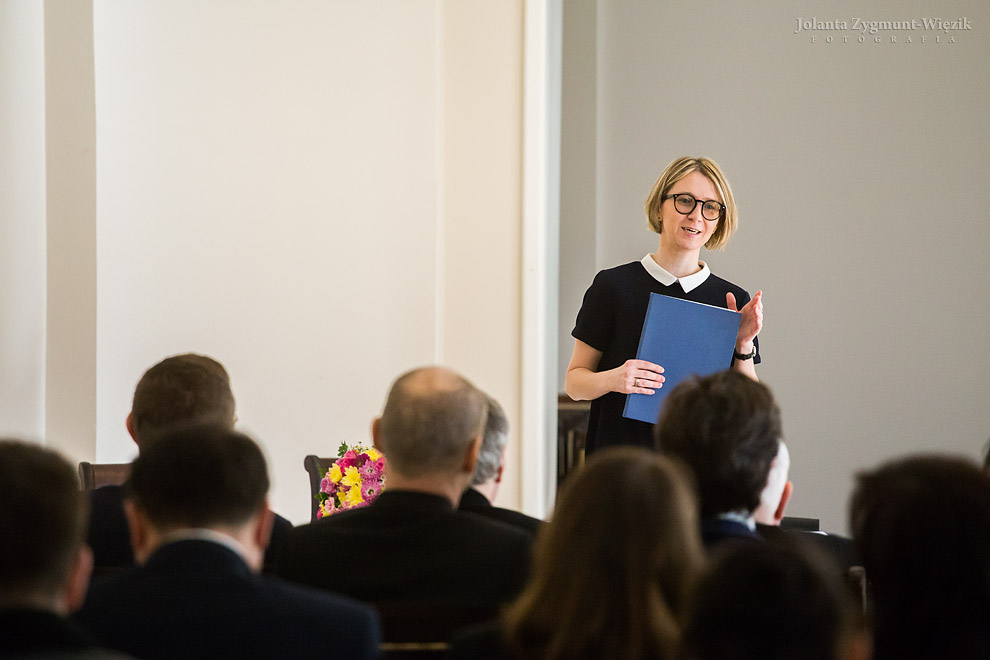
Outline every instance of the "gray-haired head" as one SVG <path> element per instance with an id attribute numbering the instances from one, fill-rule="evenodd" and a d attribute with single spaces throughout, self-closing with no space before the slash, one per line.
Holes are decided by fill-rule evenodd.
<path id="1" fill-rule="evenodd" d="M 488 414 L 481 447 L 476 468 L 470 484 L 472 486 L 477 486 L 488 482 L 496 477 L 502 464 L 504 451 L 508 440 L 509 428 L 508 420 L 502 407 L 494 398 L 487 396 Z"/>

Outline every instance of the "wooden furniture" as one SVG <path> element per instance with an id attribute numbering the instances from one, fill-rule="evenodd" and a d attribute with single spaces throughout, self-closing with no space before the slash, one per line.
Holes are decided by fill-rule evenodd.
<path id="1" fill-rule="evenodd" d="M 317 520 L 318 502 L 316 498 L 320 490 L 321 482 L 330 466 L 336 460 L 336 457 L 319 457 L 315 455 L 307 455 L 304 459 L 304 467 L 307 472 L 309 477 L 311 497 L 311 522 Z"/>
<path id="2" fill-rule="evenodd" d="M 445 658 L 450 647 L 450 641 L 457 632 L 478 623 L 494 620 L 498 612 L 497 606 L 466 603 L 447 604 L 410 602 L 406 603 L 375 603 L 381 619 L 384 640 L 381 646 L 383 660 L 424 660 L 432 658 Z"/>
<path id="3" fill-rule="evenodd" d="M 79 463 L 78 473 L 82 490 L 92 490 L 99 487 L 109 485 L 121 485 L 128 479 L 131 463 L 115 464 L 95 464 L 83 461 Z"/>
<path id="4" fill-rule="evenodd" d="M 590 401 L 574 401 L 565 394 L 560 394 L 558 398 L 557 457 L 557 482 L 558 488 L 568 474 L 583 465 L 585 454 L 585 447 L 591 403 Z"/>
<path id="5" fill-rule="evenodd" d="M 820 531 L 820 519 L 814 518 L 786 516 L 781 519 L 780 528 L 794 531 L 815 532 Z"/>

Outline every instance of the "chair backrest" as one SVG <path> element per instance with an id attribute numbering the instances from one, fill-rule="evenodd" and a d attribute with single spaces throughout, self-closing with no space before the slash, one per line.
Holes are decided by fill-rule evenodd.
<path id="1" fill-rule="evenodd" d="M 384 640 L 381 646 L 383 660 L 409 660 L 447 657 L 451 640 L 456 633 L 468 627 L 496 619 L 499 610 L 496 605 L 467 603 L 442 604 L 426 602 L 410 602 L 406 603 L 375 603 L 381 619 Z"/>
<path id="2" fill-rule="evenodd" d="M 311 497 L 310 499 L 311 507 L 311 522 L 316 520 L 318 505 L 316 498 L 320 490 L 321 483 L 331 465 L 337 459 L 328 457 L 319 457 L 315 455 L 307 455 L 304 459 L 304 465 L 309 477 Z"/>
<path id="3" fill-rule="evenodd" d="M 820 531 L 820 519 L 814 518 L 786 516 L 781 519 L 780 527 L 784 529 L 796 531 L 815 532 Z"/>
<path id="4" fill-rule="evenodd" d="M 78 473 L 82 490 L 91 490 L 108 485 L 121 485 L 128 479 L 131 463 L 113 464 L 94 464 L 84 461 L 79 463 Z"/>

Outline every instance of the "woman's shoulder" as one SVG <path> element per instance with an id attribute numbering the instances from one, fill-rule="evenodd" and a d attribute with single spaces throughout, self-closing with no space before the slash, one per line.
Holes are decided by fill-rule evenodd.
<path id="1" fill-rule="evenodd" d="M 596 283 L 624 283 L 641 276 L 641 274 L 646 272 L 640 260 L 627 263 L 605 269 L 599 271 L 594 278 Z"/>

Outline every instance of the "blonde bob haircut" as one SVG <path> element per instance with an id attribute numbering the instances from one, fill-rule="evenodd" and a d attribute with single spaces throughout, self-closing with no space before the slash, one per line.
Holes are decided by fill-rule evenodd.
<path id="1" fill-rule="evenodd" d="M 716 229 L 704 247 L 710 250 L 723 250 L 738 226 L 738 213 L 729 184 L 719 167 L 714 161 L 703 157 L 681 157 L 670 163 L 656 181 L 645 204 L 645 210 L 649 228 L 658 234 L 662 234 L 662 224 L 661 209 L 664 199 L 676 183 L 690 173 L 696 171 L 700 172 L 711 181 L 719 193 L 720 201 L 725 207 Z"/>

